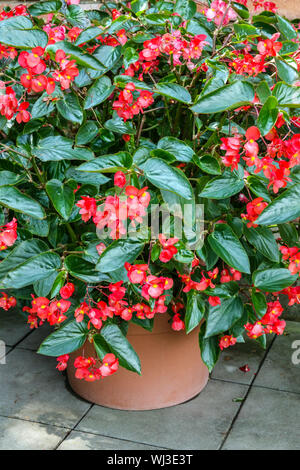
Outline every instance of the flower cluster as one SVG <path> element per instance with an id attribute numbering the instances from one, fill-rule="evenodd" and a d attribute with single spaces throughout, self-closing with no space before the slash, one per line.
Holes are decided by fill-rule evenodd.
<path id="1" fill-rule="evenodd" d="M 153 93 L 146 90 L 136 92 L 134 83 L 128 83 L 125 87 L 123 91 L 120 92 L 118 99 L 113 102 L 113 108 L 117 113 L 119 117 L 123 118 L 125 123 L 128 119 L 132 119 L 134 115 L 137 115 L 144 112 L 142 111 L 152 105 L 154 101 L 153 97 Z M 138 94 L 137 99 L 134 99 L 134 95 Z"/>
<path id="2" fill-rule="evenodd" d="M 71 306 L 71 302 L 62 298 L 62 299 L 50 301 L 48 298 L 40 296 L 41 297 L 36 297 L 31 293 L 32 299 L 31 304 L 31 308 L 27 306 L 23 306 L 23 311 L 28 312 L 28 319 L 27 321 L 31 328 L 37 328 L 45 322 L 47 321 L 50 325 L 59 325 L 67 319 L 67 316 L 65 315 Z"/>
<path id="3" fill-rule="evenodd" d="M 92 218 L 99 231 L 106 227 L 111 230 L 110 235 L 111 239 L 118 239 L 126 233 L 125 221 L 129 219 L 133 224 L 142 222 L 143 218 L 146 214 L 146 209 L 150 202 L 150 194 L 145 186 L 142 190 L 128 184 L 125 190 L 125 196 L 121 197 L 117 195 L 111 196 L 107 196 L 104 203 L 98 206 L 94 197 L 84 196 L 75 204 L 80 208 L 80 213 L 84 222 L 86 222 Z M 119 172 L 118 176 L 115 180 L 115 184 L 120 187 L 120 184 L 125 185 L 126 179 L 123 173 Z M 119 181 L 122 177 L 122 183 Z"/>
<path id="4" fill-rule="evenodd" d="M 1 298 L 0 296 L 0 308 L 5 309 L 3 310 L 8 310 L 11 308 L 16 306 L 17 302 L 15 298 L 11 296 L 9 297 L 5 292 L 1 292 L 2 296 Z"/>
<path id="5" fill-rule="evenodd" d="M 277 335 L 282 335 L 284 331 L 286 324 L 285 320 L 280 320 L 279 317 L 283 311 L 283 309 L 279 301 L 269 302 L 267 305 L 267 311 L 264 316 L 253 324 L 248 322 L 245 326 L 246 331 L 248 336 L 255 339 L 265 334 L 269 334 L 274 333 Z"/>
<path id="6" fill-rule="evenodd" d="M 289 264 L 288 268 L 293 275 L 299 273 L 299 277 L 300 275 L 300 249 L 297 247 L 292 247 L 282 246 L 279 248 L 281 252 L 283 260 L 288 260 Z"/>
<path id="7" fill-rule="evenodd" d="M 108 353 L 103 357 L 101 366 L 97 367 L 97 360 L 93 357 L 87 357 L 79 356 L 75 359 L 74 364 L 75 369 L 76 367 L 75 377 L 78 379 L 82 379 L 89 382 L 93 382 L 101 378 L 106 377 L 113 374 L 118 370 L 119 362 L 113 353 Z"/>
<path id="8" fill-rule="evenodd" d="M 17 238 L 17 221 L 14 217 L 11 221 L 6 224 L 2 226 L 0 226 L 0 251 L 6 249 L 11 246 L 16 242 Z"/>

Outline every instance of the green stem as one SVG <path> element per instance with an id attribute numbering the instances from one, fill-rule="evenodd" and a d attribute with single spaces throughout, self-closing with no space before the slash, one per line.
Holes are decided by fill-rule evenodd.
<path id="1" fill-rule="evenodd" d="M 73 229 L 69 223 L 67 223 L 66 226 L 70 236 L 73 242 L 76 242 L 77 240 L 76 234 L 75 233 Z"/>

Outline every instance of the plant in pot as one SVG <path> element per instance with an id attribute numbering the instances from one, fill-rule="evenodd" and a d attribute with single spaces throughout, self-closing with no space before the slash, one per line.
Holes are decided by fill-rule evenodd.
<path id="1" fill-rule="evenodd" d="M 141 409 L 172 405 L 196 395 L 203 387 L 222 350 L 250 337 L 265 347 L 267 334 L 282 334 L 285 327 L 279 295 L 287 295 L 289 304 L 300 303 L 300 248 L 298 231 L 300 211 L 300 77 L 299 22 L 292 23 L 277 14 L 275 5 L 264 1 L 256 13 L 250 15 L 244 0 L 233 2 L 213 1 L 200 13 L 192 0 L 109 2 L 85 12 L 77 4 L 55 0 L 3 10 L 0 14 L 0 52 L 1 56 L 0 109 L 1 118 L 0 189 L 1 224 L 0 233 L 0 306 L 6 310 L 17 304 L 32 329 L 48 322 L 55 329 L 41 344 L 38 353 L 58 357 L 57 369 L 67 369 L 73 389 L 93 402 L 122 408 Z"/>

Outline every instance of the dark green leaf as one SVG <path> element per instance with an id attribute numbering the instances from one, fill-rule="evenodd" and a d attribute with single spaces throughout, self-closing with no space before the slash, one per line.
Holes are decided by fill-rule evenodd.
<path id="1" fill-rule="evenodd" d="M 296 184 L 290 188 L 285 191 L 280 195 L 276 198 L 273 201 L 268 207 L 266 207 L 257 220 L 257 224 L 266 225 L 277 224 L 281 224 L 295 219 L 300 216 L 300 184 Z"/>
<path id="2" fill-rule="evenodd" d="M 264 136 L 269 133 L 274 126 L 277 120 L 279 110 L 278 109 L 278 100 L 273 96 L 269 96 L 260 111 L 259 116 L 257 121 L 258 127 L 262 135 Z"/>
<path id="3" fill-rule="evenodd" d="M 115 87 L 111 83 L 109 77 L 103 76 L 95 81 L 93 85 L 88 90 L 84 104 L 84 109 L 88 109 L 96 106 L 106 100 L 110 96 L 113 91 Z"/>
<path id="4" fill-rule="evenodd" d="M 192 199 L 193 195 L 192 188 L 188 180 L 183 172 L 179 169 L 173 167 L 169 165 L 164 161 L 158 158 L 151 158 L 141 165 L 140 166 L 144 172 L 145 176 L 152 184 L 160 189 L 168 190 L 177 194 L 188 200 Z"/>
<path id="5" fill-rule="evenodd" d="M 57 135 L 44 138 L 39 141 L 36 147 L 33 147 L 32 152 L 34 155 L 44 162 L 49 161 L 72 160 L 90 160 L 94 158 L 94 153 L 90 150 L 85 148 L 73 147 L 73 140 Z"/>
<path id="6" fill-rule="evenodd" d="M 66 220 L 70 217 L 74 204 L 75 199 L 75 195 L 72 187 L 67 184 L 63 184 L 61 181 L 55 179 L 49 180 L 46 185 L 46 190 L 55 208 L 60 215 Z"/>
<path id="7" fill-rule="evenodd" d="M 206 323 L 206 327 L 205 338 L 207 338 L 223 333 L 232 328 L 236 321 L 242 317 L 243 313 L 243 303 L 239 297 L 235 297 L 235 296 L 228 299 L 222 299 L 221 304 L 214 307 L 210 306 Z"/>
<path id="8" fill-rule="evenodd" d="M 254 272 L 253 277 L 254 286 L 261 290 L 268 292 L 278 292 L 285 288 L 290 286 L 296 281 L 298 276 L 296 275 L 293 276 L 288 269 L 280 268 L 276 268 L 272 269 L 267 269 Z"/>
<path id="9" fill-rule="evenodd" d="M 83 112 L 78 99 L 77 94 L 76 96 L 74 92 L 66 94 L 66 92 L 61 99 L 56 103 L 57 109 L 62 116 L 67 120 L 72 122 L 81 124 L 83 117 Z"/>
<path id="10" fill-rule="evenodd" d="M 174 156 L 176 160 L 183 162 L 188 162 L 192 160 L 194 153 L 193 149 L 182 141 L 174 137 L 164 137 L 158 142 L 157 147 L 158 149 L 162 149 L 170 153 Z"/>
<path id="11" fill-rule="evenodd" d="M 2 205 L 9 208 L 14 210 L 14 211 L 23 213 L 37 219 L 43 219 L 45 216 L 45 212 L 42 206 L 38 202 L 19 190 L 12 186 L 0 186 L 0 206 Z"/>
<path id="12" fill-rule="evenodd" d="M 244 233 L 248 241 L 261 253 L 267 258 L 275 262 L 280 262 L 280 255 L 276 241 L 273 233 L 270 228 L 265 227 L 247 228 L 246 224 L 244 227 Z"/>
<path id="13" fill-rule="evenodd" d="M 215 227 L 214 232 L 209 235 L 208 240 L 211 247 L 216 253 L 219 257 L 223 259 L 228 265 L 237 270 L 246 273 L 250 273 L 250 269 L 249 260 L 247 254 L 239 240 L 236 236 L 232 230 L 227 224 L 222 223 L 220 224 L 216 224 Z"/>
<path id="14" fill-rule="evenodd" d="M 224 171 L 223 175 L 209 180 L 202 190 L 199 195 L 202 197 L 212 199 L 224 199 L 238 193 L 243 189 L 244 185 L 244 180 L 236 176 L 233 172 L 229 171 Z"/>
<path id="15" fill-rule="evenodd" d="M 121 366 L 131 371 L 141 374 L 141 366 L 140 361 L 136 353 L 130 344 L 117 325 L 110 323 L 112 324 L 107 324 L 101 329 L 100 334 L 110 348 L 111 352 L 115 354 L 119 358 L 119 362 Z"/>
<path id="16" fill-rule="evenodd" d="M 129 169 L 132 165 L 132 159 L 131 155 L 127 152 L 123 151 L 113 155 L 104 155 L 93 160 L 87 163 L 81 165 L 77 168 L 79 172 L 80 171 L 96 173 L 109 173 Z"/>
<path id="17" fill-rule="evenodd" d="M 250 83 L 242 81 L 237 81 L 235 82 L 224 86 L 206 95 L 200 97 L 190 109 L 195 113 L 202 114 L 208 114 L 215 113 L 231 109 L 235 109 L 241 106 L 249 104 L 254 100 L 254 88 Z"/>
<path id="18" fill-rule="evenodd" d="M 203 299 L 199 294 L 194 292 L 195 291 L 190 291 L 187 295 L 187 301 L 185 317 L 186 334 L 190 333 L 193 329 L 197 327 L 204 316 L 205 310 L 205 303 Z"/>
<path id="19" fill-rule="evenodd" d="M 50 356 L 57 357 L 61 355 L 68 354 L 82 347 L 87 339 L 88 333 L 87 325 L 85 322 L 77 323 L 75 319 L 74 319 L 63 325 L 57 330 L 55 331 L 43 341 L 38 351 L 39 354 Z"/>
<path id="20" fill-rule="evenodd" d="M 137 239 L 132 239 L 128 238 L 126 239 L 122 239 L 116 240 L 108 246 L 101 256 L 99 261 L 96 267 L 97 270 L 103 273 L 109 273 L 112 269 L 112 265 L 115 271 L 116 270 L 124 267 L 125 262 L 132 263 L 138 257 L 142 250 L 144 246 L 145 242 Z"/>

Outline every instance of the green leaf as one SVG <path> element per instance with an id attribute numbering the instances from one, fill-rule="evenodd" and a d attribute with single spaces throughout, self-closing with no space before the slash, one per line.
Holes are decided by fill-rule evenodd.
<path id="1" fill-rule="evenodd" d="M 277 244 L 272 231 L 266 227 L 260 227 L 252 228 L 254 227 L 248 228 L 245 224 L 244 229 L 244 233 L 248 241 L 261 253 L 267 258 L 275 262 L 280 262 L 280 255 Z"/>
<path id="2" fill-rule="evenodd" d="M 136 133 L 136 129 L 134 128 L 133 123 L 129 121 L 125 122 L 118 116 L 105 122 L 104 127 L 110 131 L 113 132 L 120 134 L 126 134 L 133 135 Z"/>
<path id="3" fill-rule="evenodd" d="M 144 247 L 145 242 L 137 239 L 132 239 L 128 238 L 126 239 L 122 239 L 116 240 L 110 244 L 102 254 L 99 261 L 96 266 L 97 270 L 103 273 L 108 273 L 112 271 L 112 265 L 114 270 L 124 267 L 125 262 L 132 263 L 139 255 Z"/>
<path id="4" fill-rule="evenodd" d="M 286 223 L 285 224 L 279 225 L 278 226 L 280 234 L 281 237 L 284 242 L 288 244 L 288 246 L 293 246 L 299 242 L 299 237 L 298 232 L 295 226 L 296 225 Z"/>
<path id="5" fill-rule="evenodd" d="M 243 81 L 237 81 L 230 84 L 226 85 L 206 95 L 200 97 L 190 109 L 195 113 L 202 114 L 209 114 L 237 108 L 244 105 L 251 104 L 254 98 L 254 88 L 250 83 Z"/>
<path id="6" fill-rule="evenodd" d="M 202 190 L 199 195 L 202 197 L 210 199 L 224 199 L 238 193 L 243 189 L 244 185 L 244 180 L 235 175 L 233 172 L 225 170 L 222 176 L 214 178 L 209 180 Z"/>
<path id="7" fill-rule="evenodd" d="M 84 102 L 84 109 L 88 109 L 94 107 L 98 105 L 104 101 L 110 96 L 113 91 L 115 87 L 111 84 L 111 80 L 107 76 L 103 76 L 95 81 L 93 85 L 89 89 L 87 93 L 86 98 Z"/>
<path id="8" fill-rule="evenodd" d="M 199 343 L 201 355 L 202 360 L 207 367 L 211 373 L 219 357 L 221 350 L 220 351 L 218 336 L 214 336 L 207 338 L 204 337 L 205 327 L 203 326 L 200 331 L 199 336 Z"/>
<path id="9" fill-rule="evenodd" d="M 119 46 L 116 47 L 112 46 L 103 45 L 96 49 L 96 51 L 94 55 L 105 67 L 107 72 L 111 69 L 116 65 L 119 60 L 121 56 L 121 47 Z"/>
<path id="10" fill-rule="evenodd" d="M 93 337 L 93 344 L 95 348 L 97 354 L 101 361 L 102 359 L 103 361 L 104 356 L 109 353 L 111 353 L 111 351 L 109 347 L 103 337 L 99 334 L 95 334 Z"/>
<path id="11" fill-rule="evenodd" d="M 159 94 L 186 104 L 191 104 L 192 100 L 190 93 L 188 92 L 186 88 L 185 88 L 180 85 L 173 83 L 161 83 L 156 85 L 155 89 L 152 91 L 158 94 Z"/>
<path id="12" fill-rule="evenodd" d="M 65 16 L 68 22 L 73 26 L 81 28 L 85 28 L 89 23 L 89 21 L 85 13 L 79 5 L 73 4 L 69 4 L 71 5 L 68 5 L 65 11 Z"/>
<path id="13" fill-rule="evenodd" d="M 70 255 L 66 257 L 64 264 L 67 270 L 71 275 L 80 280 L 89 283 L 98 283 L 104 281 L 109 281 L 109 277 L 105 275 L 96 271 L 95 270 L 95 266 L 92 262 L 87 261 L 80 256 L 74 255 Z"/>
<path id="14" fill-rule="evenodd" d="M 255 289 L 253 289 L 251 294 L 251 298 L 254 308 L 256 312 L 260 319 L 266 312 L 267 310 L 267 303 L 266 298 L 264 294 L 260 292 L 256 292 Z"/>
<path id="15" fill-rule="evenodd" d="M 225 261 L 228 265 L 237 270 L 246 273 L 250 273 L 250 269 L 249 260 L 246 252 L 239 240 L 236 236 L 232 230 L 227 224 L 222 223 L 220 224 L 216 224 L 215 227 L 214 232 L 208 236 L 208 241 L 211 247 L 219 257 Z"/>
<path id="16" fill-rule="evenodd" d="M 19 175 L 13 172 L 6 170 L 2 170 L 4 171 L 0 171 L 0 186 L 11 185 L 15 185 L 23 179 L 24 179 L 24 176 L 23 175 Z"/>
<path id="17" fill-rule="evenodd" d="M 110 173 L 122 170 L 126 170 L 132 166 L 132 156 L 127 152 L 123 151 L 116 154 L 108 155 L 104 155 L 93 160 L 87 163 L 82 164 L 78 167 L 78 171 L 82 171 L 96 173 Z"/>
<path id="18" fill-rule="evenodd" d="M 43 93 L 33 104 L 31 112 L 33 120 L 35 118 L 39 118 L 45 116 L 49 114 L 55 110 L 55 105 L 53 101 L 47 99 L 48 95 L 47 93 Z"/>
<path id="19" fill-rule="evenodd" d="M 32 152 L 35 156 L 44 162 L 49 161 L 72 160 L 90 160 L 94 158 L 94 153 L 90 150 L 85 148 L 73 147 L 73 140 L 58 135 L 56 136 L 52 136 L 39 140 L 39 141 L 36 147 L 33 147 Z"/>
<path id="20" fill-rule="evenodd" d="M 47 46 L 46 51 L 48 52 L 54 57 L 57 50 L 62 50 L 69 56 L 71 60 L 75 60 L 77 64 L 89 68 L 105 73 L 105 67 L 101 64 L 99 60 L 87 53 L 84 53 L 82 49 L 76 46 L 66 40 L 64 41 L 59 41 L 53 44 Z"/>
<path id="21" fill-rule="evenodd" d="M 138 356 L 126 338 L 123 334 L 120 329 L 116 324 L 111 323 L 105 325 L 100 331 L 100 335 L 105 341 L 109 347 L 112 353 L 116 355 L 119 359 L 119 362 L 121 366 L 131 371 L 141 374 L 141 366 L 140 361 Z"/>
<path id="22" fill-rule="evenodd" d="M 44 210 L 42 206 L 38 202 L 19 190 L 12 186 L 4 185 L 6 186 L 0 186 L 0 206 L 2 205 L 15 211 L 23 213 L 37 219 L 43 219 L 46 215 Z"/>
<path id="23" fill-rule="evenodd" d="M 296 67 L 294 67 L 288 63 L 288 62 L 278 58 L 275 61 L 277 68 L 278 74 L 281 79 L 289 84 L 292 84 L 298 80 L 299 80 L 299 74 L 297 70 L 297 64 L 298 63 L 294 62 L 295 66 Z"/>
<path id="24" fill-rule="evenodd" d="M 27 49 L 31 49 L 39 46 L 45 48 L 48 42 L 48 36 L 43 30 L 33 29 L 33 25 L 29 18 L 24 16 L 16 16 L 6 19 L 2 20 L 0 23 L 0 43 L 10 46 L 18 48 Z"/>
<path id="25" fill-rule="evenodd" d="M 41 345 L 38 351 L 39 354 L 50 356 L 57 357 L 61 355 L 68 354 L 82 347 L 87 339 L 88 335 L 88 331 L 86 322 L 77 323 L 75 319 L 74 319 L 63 325 L 44 340 Z"/>
<path id="26" fill-rule="evenodd" d="M 72 187 L 67 184 L 63 184 L 60 180 L 52 179 L 46 183 L 46 190 L 55 208 L 60 215 L 67 221 L 70 216 L 74 205 L 75 199 L 75 195 Z"/>
<path id="27" fill-rule="evenodd" d="M 283 82 L 278 82 L 275 86 L 273 90 L 273 95 L 277 98 L 279 105 L 291 108 L 299 108 L 300 106 L 300 87 L 297 87 L 289 85 Z"/>
<path id="28" fill-rule="evenodd" d="M 79 129 L 76 135 L 75 140 L 77 145 L 84 145 L 88 143 L 94 139 L 98 133 L 99 129 L 95 121 L 86 121 Z"/>
<path id="29" fill-rule="evenodd" d="M 59 0 L 51 0 L 47 1 L 40 1 L 33 4 L 28 7 L 28 9 L 29 13 L 33 16 L 37 16 L 57 12 L 62 6 L 62 2 Z"/>
<path id="30" fill-rule="evenodd" d="M 29 259 L 41 253 L 49 250 L 48 245 L 43 241 L 39 239 L 30 239 L 22 242 L 15 247 L 4 260 L 1 261 L 0 266 L 0 280 L 4 277 L 8 271 L 13 269 L 19 265 L 23 263 Z"/>
<path id="31" fill-rule="evenodd" d="M 259 98 L 261 103 L 264 104 L 267 100 L 269 96 L 271 96 L 272 93 L 268 84 L 266 81 L 261 81 L 257 87 L 256 92 Z"/>
<path id="32" fill-rule="evenodd" d="M 124 52 L 123 55 L 123 59 L 124 67 L 126 70 L 129 66 L 131 64 L 139 60 L 139 54 L 135 49 L 131 47 L 127 47 Z"/>
<path id="33" fill-rule="evenodd" d="M 91 26 L 82 31 L 76 40 L 75 43 L 76 46 L 79 46 L 92 40 L 99 36 L 101 33 L 101 29 L 97 26 Z"/>
<path id="34" fill-rule="evenodd" d="M 33 285 L 34 291 L 37 296 L 39 296 L 46 297 L 50 292 L 54 282 L 57 276 L 57 272 L 55 271 L 50 273 L 50 275 L 45 278 L 41 280 L 37 280 Z"/>
<path id="35" fill-rule="evenodd" d="M 235 323 L 238 320 L 242 317 L 243 313 L 243 304 L 242 300 L 238 297 L 235 296 L 228 299 L 222 299 L 221 304 L 214 307 L 209 306 L 209 310 L 206 325 L 205 338 L 207 338 L 223 333 L 231 328 Z"/>
<path id="36" fill-rule="evenodd" d="M 205 310 L 205 303 L 202 297 L 197 293 L 190 291 L 187 295 L 187 301 L 185 317 L 186 334 L 190 333 L 193 329 L 197 327 L 204 316 Z"/>
<path id="37" fill-rule="evenodd" d="M 259 130 L 263 136 L 269 133 L 274 126 L 277 120 L 279 110 L 278 109 L 278 101 L 274 96 L 270 96 L 266 101 L 260 111 L 257 122 Z"/>
<path id="38" fill-rule="evenodd" d="M 141 90 L 146 90 L 152 92 L 153 88 L 145 83 L 139 80 L 129 76 L 125 75 L 118 75 L 114 77 L 114 83 L 119 87 L 125 87 L 128 83 L 132 83 L 134 84 L 136 89 Z"/>
<path id="39" fill-rule="evenodd" d="M 56 104 L 57 109 L 62 116 L 67 120 L 72 122 L 81 124 L 83 119 L 83 112 L 76 94 L 72 92 L 70 93 L 65 93 L 63 96 Z"/>
<path id="40" fill-rule="evenodd" d="M 61 264 L 60 257 L 56 253 L 46 252 L 37 255 L 9 270 L 4 277 L 1 278 L 0 284 L 0 288 L 5 289 L 9 289 L 13 288 L 18 289 L 29 285 L 37 281 L 45 278 L 60 268 Z"/>
<path id="41" fill-rule="evenodd" d="M 285 36 L 287 40 L 296 39 L 297 37 L 297 33 L 290 22 L 286 19 L 278 15 L 276 15 L 278 22 L 279 31 Z"/>
<path id="42" fill-rule="evenodd" d="M 219 175 L 221 174 L 221 170 L 220 165 L 217 159 L 209 155 L 204 155 L 200 157 L 196 154 L 193 159 L 196 164 L 203 172 L 214 175 Z"/>
<path id="43" fill-rule="evenodd" d="M 252 175 L 250 175 L 247 179 L 247 181 L 249 185 L 250 190 L 258 197 L 262 197 L 265 201 L 270 202 L 271 202 L 271 198 L 268 192 L 267 188 L 267 184 L 262 181 L 259 177 Z"/>
<path id="44" fill-rule="evenodd" d="M 253 278 L 254 286 L 261 290 L 268 292 L 278 292 L 287 287 L 291 286 L 297 279 L 299 275 L 292 275 L 288 269 L 280 268 L 275 268 L 271 269 L 267 269 L 253 272 Z"/>
<path id="45" fill-rule="evenodd" d="M 259 36 L 260 34 L 257 28 L 254 26 L 250 24 L 242 23 L 238 23 L 233 25 L 234 26 L 234 30 L 238 37 L 239 38 L 243 40 L 244 40 L 249 36 Z"/>
<path id="46" fill-rule="evenodd" d="M 281 224 L 295 219 L 300 216 L 300 183 L 293 186 L 285 191 L 280 195 L 274 199 L 272 203 L 267 206 L 258 218 L 256 223 L 262 225 Z"/>
<path id="47" fill-rule="evenodd" d="M 182 141 L 174 137 L 165 137 L 160 139 L 156 148 L 164 150 L 168 152 L 174 156 L 176 160 L 183 162 L 188 162 L 192 160 L 194 153 L 193 149 Z"/>
<path id="48" fill-rule="evenodd" d="M 153 185 L 161 189 L 167 190 L 177 194 L 190 201 L 193 197 L 193 193 L 192 188 L 188 180 L 183 172 L 179 169 L 173 167 L 169 165 L 164 161 L 158 158 L 151 158 L 141 165 L 140 166 L 144 172 L 146 179 L 150 181 Z"/>
<path id="49" fill-rule="evenodd" d="M 175 4 L 174 11 L 176 13 L 180 15 L 185 20 L 187 20 L 193 18 L 196 12 L 196 3 L 192 1 L 186 0 L 177 0 Z"/>

